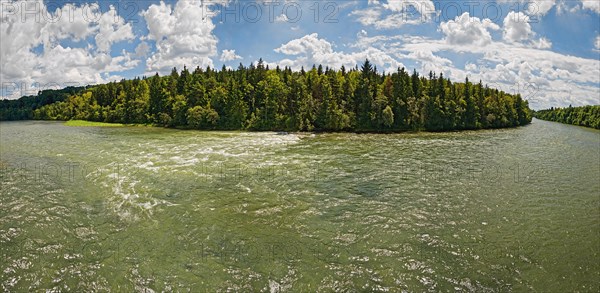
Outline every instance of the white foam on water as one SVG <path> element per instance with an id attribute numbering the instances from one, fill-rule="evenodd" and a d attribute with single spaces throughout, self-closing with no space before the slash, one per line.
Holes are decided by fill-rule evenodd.
<path id="1" fill-rule="evenodd" d="M 269 280 L 269 285 L 270 293 L 276 293 L 281 292 L 281 286 L 278 282 L 271 280 Z"/>
<path id="2" fill-rule="evenodd" d="M 240 183 L 239 183 L 235 186 L 241 189 L 245 189 L 248 193 L 252 193 L 252 189 Z"/>
<path id="3" fill-rule="evenodd" d="M 178 156 L 174 156 L 170 158 L 170 160 L 177 164 L 174 166 L 177 167 L 183 167 L 192 166 L 197 164 L 201 161 L 197 158 L 193 158 L 195 157 L 189 158 L 185 158 Z"/>
<path id="4" fill-rule="evenodd" d="M 152 161 L 148 161 L 142 164 L 138 165 L 137 164 L 137 168 L 146 170 L 151 171 L 155 173 L 160 169 L 159 167 L 155 167 L 153 162 Z"/>
<path id="5" fill-rule="evenodd" d="M 142 174 L 164 174 L 168 176 L 194 176 L 201 180 L 213 181 L 217 175 L 213 174 L 220 164 L 229 167 L 237 164 L 265 172 L 272 169 L 276 172 L 282 172 L 281 166 L 289 162 L 277 160 L 268 160 L 269 156 L 276 152 L 301 141 L 301 137 L 295 134 L 279 135 L 275 133 L 248 133 L 236 134 L 226 133 L 226 136 L 197 138 L 193 140 L 181 141 L 177 140 L 167 144 L 150 142 L 135 145 L 127 153 L 116 152 L 115 162 L 93 170 L 88 176 L 95 183 L 108 189 L 109 194 L 106 199 L 121 217 L 134 219 L 143 214 L 150 215 L 160 206 L 172 206 L 177 204 L 165 200 L 154 198 L 152 189 L 145 184 L 154 185 Z M 237 184 L 240 191 L 250 193 L 254 192 L 251 185 Z M 261 212 L 271 213 L 279 211 L 270 210 Z"/>
<path id="6" fill-rule="evenodd" d="M 158 204 L 156 202 L 150 203 L 152 202 L 144 202 L 142 203 L 137 203 L 137 207 L 138 206 L 146 210 L 150 210 L 155 206 Z"/>

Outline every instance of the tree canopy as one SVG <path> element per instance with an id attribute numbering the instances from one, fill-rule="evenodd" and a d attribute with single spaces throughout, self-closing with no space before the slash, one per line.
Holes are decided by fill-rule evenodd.
<path id="1" fill-rule="evenodd" d="M 37 95 L 24 96 L 16 100 L 7 100 L 9 99 L 0 100 L 0 121 L 23 120 L 33 119 L 33 110 L 49 104 L 66 100 L 70 96 L 85 90 L 85 87 L 69 87 L 58 90 L 50 89 L 39 91 Z"/>
<path id="2" fill-rule="evenodd" d="M 191 72 L 185 67 L 180 71 L 174 68 L 170 75 L 138 78 L 89 87 L 62 99 L 29 108 L 30 114 L 23 115 L 23 119 L 67 120 L 76 119 L 102 122 L 135 123 L 197 129 L 299 131 L 396 131 L 417 130 L 440 131 L 490 128 L 513 127 L 530 123 L 531 113 L 527 102 L 518 94 L 514 95 L 484 86 L 481 81 L 474 85 L 467 79 L 464 83 L 454 82 L 430 71 L 429 77 L 421 76 L 415 71 L 411 74 L 402 67 L 393 73 L 381 73 L 367 60 L 359 67 L 349 70 L 343 67 L 339 70 L 321 66 L 296 72 L 287 67 L 270 69 L 261 61 L 246 68 L 242 63 L 235 71 L 224 67 L 219 71 L 209 68 L 196 68 Z"/>
<path id="3" fill-rule="evenodd" d="M 592 106 L 588 106 L 559 108 L 552 108 L 535 112 L 535 117 L 539 119 L 575 125 L 600 129 L 600 105 L 596 105 Z"/>

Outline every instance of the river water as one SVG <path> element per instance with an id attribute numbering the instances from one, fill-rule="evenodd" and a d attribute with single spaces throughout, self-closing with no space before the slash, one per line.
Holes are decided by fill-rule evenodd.
<path id="1" fill-rule="evenodd" d="M 528 126 L 512 129 L 439 133 L 375 134 L 292 134 L 232 132 L 203 132 L 144 127 L 101 128 L 93 127 L 68 127 L 59 122 L 4 122 L 0 124 L 0 278 L 2 291 L 145 292 L 262 291 L 266 292 L 363 291 L 415 292 L 464 291 L 487 292 L 543 292 L 600 291 L 600 131 L 537 120 Z"/>

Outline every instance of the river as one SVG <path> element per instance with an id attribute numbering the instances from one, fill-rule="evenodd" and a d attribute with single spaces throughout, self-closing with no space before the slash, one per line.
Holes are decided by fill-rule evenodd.
<path id="1" fill-rule="evenodd" d="M 1 291 L 146 292 L 262 291 L 267 292 L 345 291 L 418 292 L 461 291 L 490 292 L 561 292 L 600 291 L 600 131 L 533 119 L 532 125 L 511 129 L 434 133 L 372 134 L 329 133 L 325 134 L 290 134 L 239 132 L 204 132 L 145 127 L 68 127 L 59 122 L 0 122 L 0 271 Z"/>

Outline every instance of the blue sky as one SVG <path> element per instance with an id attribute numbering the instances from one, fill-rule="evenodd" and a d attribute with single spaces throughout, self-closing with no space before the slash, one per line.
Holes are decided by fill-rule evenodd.
<path id="1" fill-rule="evenodd" d="M 157 1 L 27 1 L 1 0 L 1 44 L 0 77 L 2 81 L 2 96 L 9 99 L 33 93 L 39 89 L 71 85 L 94 84 L 156 73 L 167 74 L 171 68 L 206 66 L 220 68 L 224 65 L 235 68 L 240 62 L 246 65 L 261 58 L 271 66 L 309 67 L 318 63 L 335 68 L 342 66 L 352 67 L 368 58 L 375 63 L 380 71 L 394 71 L 400 66 L 426 74 L 433 69 L 456 81 L 462 81 L 467 77 L 510 92 L 521 92 L 535 109 L 557 106 L 600 104 L 600 0 L 529 0 L 466 1 L 406 0 L 332 1 L 205 1 L 183 0 Z"/>

